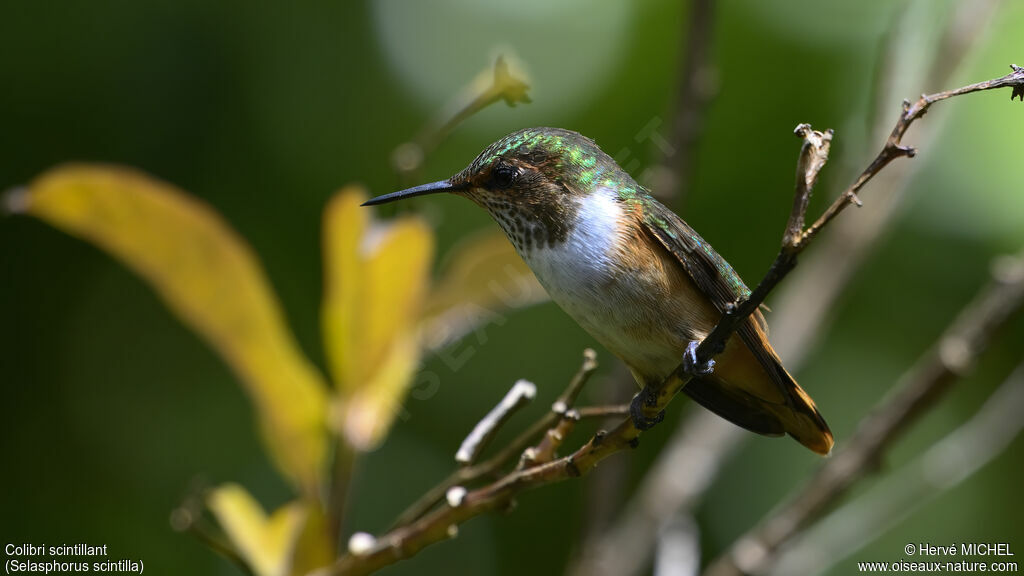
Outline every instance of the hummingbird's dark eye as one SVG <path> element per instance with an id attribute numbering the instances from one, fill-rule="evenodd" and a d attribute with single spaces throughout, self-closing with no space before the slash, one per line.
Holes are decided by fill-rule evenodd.
<path id="1" fill-rule="evenodd" d="M 506 165 L 499 165 L 492 172 L 491 179 L 491 183 L 494 188 L 500 189 L 509 187 L 512 183 L 516 175 L 516 171 L 513 167 Z"/>

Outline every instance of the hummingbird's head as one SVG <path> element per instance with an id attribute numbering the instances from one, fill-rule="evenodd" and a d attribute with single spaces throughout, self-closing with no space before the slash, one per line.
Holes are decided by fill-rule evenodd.
<path id="1" fill-rule="evenodd" d="M 569 130 L 542 127 L 521 130 L 508 135 L 491 144 L 465 169 L 448 179 L 377 197 L 363 205 L 375 205 L 420 195 L 447 192 L 467 197 L 488 211 L 501 226 L 520 250 L 563 241 L 571 229 L 582 198 L 602 186 L 612 187 L 632 179 L 590 139 Z"/>

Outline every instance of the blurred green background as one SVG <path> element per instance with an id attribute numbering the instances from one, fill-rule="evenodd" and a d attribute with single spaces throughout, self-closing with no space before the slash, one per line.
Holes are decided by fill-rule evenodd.
<path id="1" fill-rule="evenodd" d="M 305 352 L 323 366 L 319 335 L 321 209 L 337 187 L 355 180 L 382 194 L 398 187 L 390 156 L 503 49 L 519 55 L 531 77 L 533 104 L 490 107 L 461 126 L 425 162 L 424 182 L 444 178 L 465 165 L 487 142 L 530 124 L 567 127 L 593 137 L 607 152 L 650 167 L 658 147 L 636 134 L 671 114 L 686 5 L 652 0 L 591 6 L 586 1 L 483 3 L 468 0 L 280 3 L 97 0 L 89 3 L 13 1 L 0 6 L 0 188 L 23 183 L 52 165 L 74 159 L 135 165 L 213 204 L 259 253 Z M 149 288 L 103 253 L 30 218 L 0 218 L 0 370 L 4 402 L 1 542 L 108 544 L 112 557 L 141 557 L 156 574 L 236 574 L 236 568 L 169 526 L 168 515 L 195 482 L 239 481 L 272 509 L 292 494 L 263 454 L 248 401 L 225 365 L 163 308 Z M 753 284 L 773 257 L 789 206 L 798 142 L 790 133 L 799 121 L 838 131 L 819 195 L 834 193 L 878 148 L 868 135 L 870 104 L 885 37 L 905 9 L 918 11 L 899 58 L 928 64 L 949 2 L 772 2 L 737 0 L 718 5 L 714 47 L 718 91 L 707 114 L 684 216 Z M 1024 245 L 1024 197 L 1019 168 L 1024 148 L 1024 107 L 999 90 L 940 104 L 921 121 L 942 129 L 913 162 L 919 164 L 901 216 L 840 303 L 835 322 L 799 375 L 842 444 L 866 411 L 931 343 L 984 281 L 991 257 Z M 580 350 L 596 344 L 552 303 L 506 317 L 451 349 L 451 355 L 470 354 L 458 370 L 436 356 L 425 363 L 441 384 L 414 386 L 403 417 L 383 447 L 359 463 L 348 530 L 382 531 L 402 508 L 448 472 L 460 439 L 518 377 L 532 379 L 542 392 L 530 415 L 548 405 L 577 367 Z M 584 518 L 586 478 L 525 494 L 514 514 L 473 519 L 458 536 L 383 574 L 453 573 L 510 574 L 559 572 L 578 544 Z M 1024 551 L 1020 481 L 1024 468 L 1024 441 L 1016 440 L 998 460 L 855 555 L 860 560 L 896 560 L 906 542 L 1010 542 L 1014 552 Z M 728 465 L 698 514 L 704 552 L 712 556 L 753 524 L 819 462 L 794 442 L 751 437 Z M 974 372 L 895 447 L 888 464 L 911 458 L 973 413 L 1024 355 L 1024 323 L 1017 321 Z M 1024 4 L 1007 2 L 973 43 L 950 87 L 908 76 L 902 98 L 1003 75 L 1011 62 L 1023 63 Z M 493 225 L 482 211 L 458 198 L 431 198 L 414 204 L 436 224 L 442 253 L 464 234 Z M 629 478 L 637 481 L 684 410 L 674 406 L 668 425 L 653 432 L 630 458 Z M 599 347 L 603 376 L 612 373 L 615 360 Z M 879 112 L 895 119 L 898 98 Z M 886 190 L 868 187 L 865 202 Z M 847 561 L 835 573 L 853 572 Z"/>

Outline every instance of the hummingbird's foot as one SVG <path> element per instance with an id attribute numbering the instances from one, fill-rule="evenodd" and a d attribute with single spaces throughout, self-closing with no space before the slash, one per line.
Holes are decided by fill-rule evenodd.
<path id="1" fill-rule="evenodd" d="M 683 367 L 686 372 L 694 376 L 702 376 L 711 374 L 715 365 L 715 360 L 709 360 L 703 364 L 699 363 L 697 356 L 697 351 L 699 344 L 697 341 L 690 341 L 683 356 Z"/>
<path id="2" fill-rule="evenodd" d="M 646 407 L 655 406 L 657 401 L 657 396 L 649 387 L 645 386 L 634 396 L 630 404 L 630 415 L 635 427 L 639 430 L 644 431 L 649 429 L 663 420 L 665 415 L 664 409 L 652 417 L 646 416 Z"/>

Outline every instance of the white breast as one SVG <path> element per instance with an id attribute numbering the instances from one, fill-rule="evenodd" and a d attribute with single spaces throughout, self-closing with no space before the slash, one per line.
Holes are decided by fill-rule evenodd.
<path id="1" fill-rule="evenodd" d="M 613 273 L 611 257 L 618 243 L 622 241 L 618 226 L 624 212 L 614 192 L 608 189 L 602 188 L 580 199 L 575 226 L 566 241 L 558 244 L 528 251 L 522 255 L 553 298 L 565 307 L 560 297 L 568 298 L 581 297 L 594 292 L 594 284 L 601 285 Z"/>
<path id="2" fill-rule="evenodd" d="M 621 224 L 627 216 L 615 192 L 608 189 L 600 189 L 580 199 L 575 226 L 565 242 L 520 253 L 554 301 L 600 343 L 632 366 L 644 369 L 651 373 L 668 373 L 678 362 L 678 345 L 651 331 L 638 329 L 638 325 L 650 326 L 663 321 L 667 325 L 680 324 L 676 319 L 662 318 L 665 308 L 660 300 L 664 296 L 653 292 L 640 276 L 612 260 L 625 252 L 628 240 Z"/>

